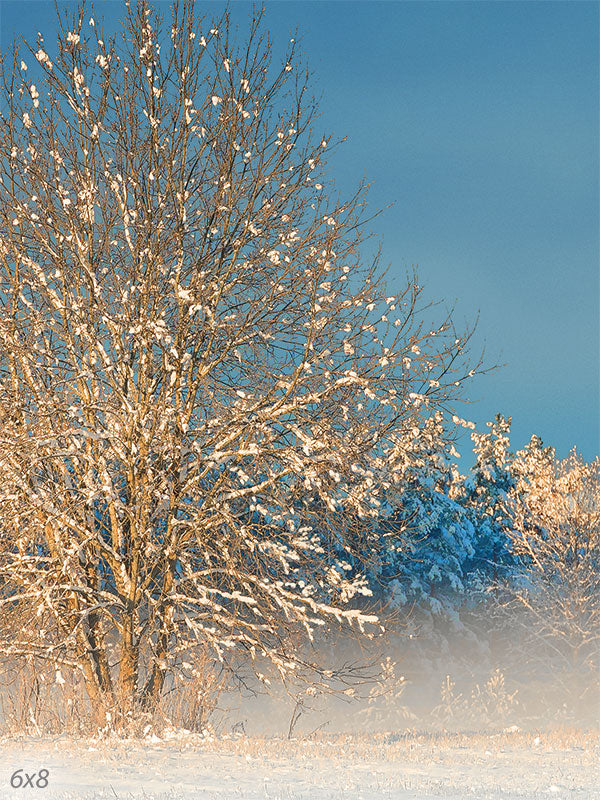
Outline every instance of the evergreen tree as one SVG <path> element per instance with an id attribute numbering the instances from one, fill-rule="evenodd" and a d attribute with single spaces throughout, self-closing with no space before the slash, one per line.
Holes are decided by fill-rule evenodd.
<path id="1" fill-rule="evenodd" d="M 493 422 L 488 422 L 489 432 L 483 433 L 474 432 L 472 436 L 476 461 L 464 483 L 463 502 L 473 524 L 475 532 L 474 540 L 475 552 L 469 566 L 470 571 L 477 575 L 481 586 L 495 585 L 508 576 L 514 561 L 507 532 L 512 528 L 509 494 L 515 489 L 515 478 L 512 471 L 514 457 L 510 450 L 509 438 L 511 419 L 498 414 Z"/>
<path id="2" fill-rule="evenodd" d="M 468 583 L 466 565 L 474 555 L 474 529 L 465 509 L 454 497 L 454 485 L 457 478 L 456 471 L 451 462 L 451 455 L 458 455 L 445 436 L 441 415 L 433 415 L 420 432 L 415 431 L 405 450 L 406 458 L 401 468 L 401 478 L 393 496 L 389 498 L 392 509 L 384 522 L 382 535 L 384 539 L 380 569 L 380 579 L 384 584 L 393 604 L 397 606 L 414 605 L 435 615 L 447 616 L 457 620 L 457 610 L 464 601 Z"/>

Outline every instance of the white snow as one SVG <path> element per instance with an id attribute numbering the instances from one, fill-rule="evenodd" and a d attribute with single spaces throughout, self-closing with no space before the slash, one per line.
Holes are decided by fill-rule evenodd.
<path id="1" fill-rule="evenodd" d="M 52 739 L 4 739 L 0 744 L 0 798 L 10 800 L 37 797 L 47 800 L 183 800 L 353 800 L 422 800 L 433 797 L 502 800 L 537 800 L 546 796 L 592 800 L 598 798 L 600 741 L 596 734 L 538 734 L 539 744 L 533 734 L 409 736 L 393 742 L 394 736 L 373 738 L 339 737 L 295 741 L 247 738 L 206 740 L 184 732 L 178 739 L 165 740 L 76 741 L 63 736 Z M 22 777 L 48 769 L 48 788 L 10 788 L 11 775 L 20 768 Z"/>

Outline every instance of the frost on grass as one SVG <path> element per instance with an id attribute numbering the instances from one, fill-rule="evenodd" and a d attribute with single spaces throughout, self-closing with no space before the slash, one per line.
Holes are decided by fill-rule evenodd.
<path id="1" fill-rule="evenodd" d="M 325 737 L 301 741 L 253 739 L 222 740 L 200 743 L 197 737 L 183 735 L 177 742 L 75 742 L 64 739 L 44 743 L 28 741 L 2 743 L 2 780 L 12 762 L 38 769 L 42 761 L 49 767 L 53 784 L 43 795 L 51 800 L 99 800 L 110 797 L 155 800 L 219 800 L 226 798 L 310 800 L 336 800 L 394 798 L 419 800 L 432 797 L 475 798 L 498 800 L 538 800 L 545 796 L 572 797 L 588 800 L 599 797 L 596 786 L 599 737 L 566 732 L 537 736 L 514 733 L 495 735 L 410 735 L 391 741 L 389 737 Z M 19 792 L 2 796 L 13 800 Z"/>

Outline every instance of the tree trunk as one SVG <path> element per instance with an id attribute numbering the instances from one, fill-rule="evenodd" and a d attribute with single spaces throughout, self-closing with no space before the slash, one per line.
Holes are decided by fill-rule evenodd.
<path id="1" fill-rule="evenodd" d="M 158 658 L 155 659 L 143 689 L 141 699 L 142 707 L 145 711 L 152 712 L 157 706 L 161 696 L 166 674 L 166 670 L 162 667 Z"/>
<path id="2" fill-rule="evenodd" d="M 139 645 L 135 640 L 132 618 L 126 618 L 123 623 L 120 668 L 118 686 L 118 701 L 119 711 L 123 719 L 127 717 L 133 718 L 136 704 L 139 662 Z"/>
<path id="3" fill-rule="evenodd" d="M 100 621 L 96 613 L 90 613 L 88 618 L 89 626 L 89 631 L 88 636 L 90 649 L 89 654 L 96 677 L 97 682 L 100 689 L 104 694 L 113 695 L 114 693 L 113 684 L 108 663 L 108 659 L 105 647 L 104 637 L 99 632 L 99 625 Z"/>
<path id="4" fill-rule="evenodd" d="M 173 577 L 177 559 L 169 558 L 165 567 L 162 591 L 163 599 L 157 612 L 157 618 L 160 623 L 160 629 L 158 633 L 155 652 L 146 682 L 142 691 L 142 703 L 145 710 L 150 711 L 156 708 L 161 696 L 167 671 L 166 663 L 168 654 L 169 639 L 172 628 L 173 610 L 165 601 L 171 591 L 173 584 Z"/>
<path id="5" fill-rule="evenodd" d="M 107 714 L 114 706 L 114 695 L 111 683 L 107 686 L 103 683 L 102 672 L 97 668 L 93 648 L 86 633 L 81 628 L 78 640 L 79 660 L 83 674 L 86 691 L 89 699 L 95 723 L 101 728 L 107 724 Z"/>

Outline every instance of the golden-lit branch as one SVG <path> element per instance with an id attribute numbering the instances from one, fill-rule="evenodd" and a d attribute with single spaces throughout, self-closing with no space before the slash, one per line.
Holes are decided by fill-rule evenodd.
<path id="1" fill-rule="evenodd" d="M 350 604 L 369 589 L 342 565 L 379 511 L 382 494 L 393 482 L 394 450 L 406 432 L 420 429 L 432 412 L 451 405 L 468 373 L 463 360 L 467 337 L 457 336 L 449 320 L 434 331 L 418 311 L 421 289 L 413 282 L 387 293 L 375 264 L 363 266 L 364 186 L 346 203 L 331 197 L 323 177 L 330 141 L 314 131 L 316 117 L 294 49 L 277 59 L 257 15 L 250 23 L 246 44 L 234 43 L 226 13 L 217 23 L 195 17 L 193 2 L 180 1 L 168 26 L 143 2 L 127 4 L 123 36 L 109 41 L 83 6 L 71 20 L 61 19 L 57 46 L 40 42 L 3 64 L 0 127 L 0 396 L 3 418 L 0 433 L 1 582 L 3 606 L 23 605 L 23 629 L 1 640 L 4 654 L 28 653 L 81 666 L 93 704 L 128 708 L 139 702 L 151 707 L 181 653 L 198 642 L 226 660 L 235 651 L 271 661 L 285 674 L 298 660 L 288 642 L 299 629 L 309 636 L 329 619 L 364 625 L 371 618 Z"/>

